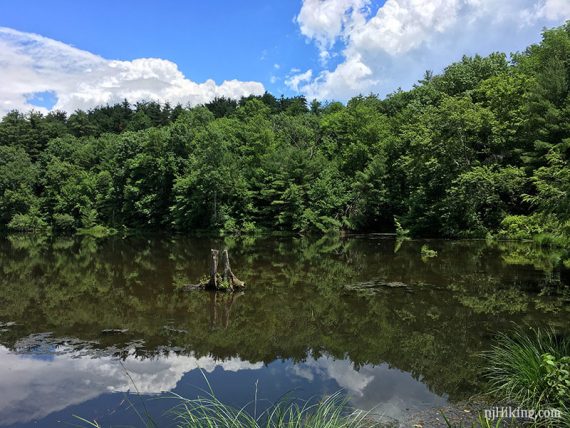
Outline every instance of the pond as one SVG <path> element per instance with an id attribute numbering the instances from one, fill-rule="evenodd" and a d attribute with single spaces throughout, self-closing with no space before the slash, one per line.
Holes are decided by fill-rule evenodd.
<path id="1" fill-rule="evenodd" d="M 127 424 L 140 426 L 147 411 L 159 425 L 172 426 L 169 409 L 178 403 L 172 393 L 190 398 L 204 394 L 208 381 L 220 400 L 240 407 L 258 395 L 262 404 L 287 396 L 305 399 L 343 391 L 353 407 L 372 410 L 386 419 L 404 420 L 414 412 L 463 400 L 481 391 L 481 352 L 488 349 L 495 333 L 512 329 L 514 325 L 551 326 L 562 332 L 570 331 L 569 272 L 560 268 L 560 254 L 524 243 L 472 241 L 398 241 L 382 235 L 312 238 L 272 237 L 221 239 L 154 236 L 104 239 L 15 235 L 0 239 L 0 426 L 21 427 L 80 423 L 75 414 L 105 426 Z M 180 290 L 185 285 L 195 283 L 207 272 L 210 248 L 229 248 L 234 273 L 248 284 L 245 292 L 238 294 Z M 436 257 L 422 257 L 421 247 L 426 244 L 438 253 Z"/>

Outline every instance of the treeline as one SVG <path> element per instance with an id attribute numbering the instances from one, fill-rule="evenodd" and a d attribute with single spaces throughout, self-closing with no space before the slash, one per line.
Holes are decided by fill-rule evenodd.
<path id="1" fill-rule="evenodd" d="M 410 91 L 398 91 L 382 99 L 374 95 L 354 97 L 347 104 L 308 102 L 304 97 L 276 98 L 268 93 L 235 101 L 222 98 L 194 108 L 146 103 L 125 103 L 72 113 L 53 112 L 48 114 L 11 112 L 0 121 L 0 224 L 15 230 L 50 228 L 63 232 L 96 227 L 169 229 L 182 232 L 208 230 L 236 233 L 267 229 L 300 232 L 340 230 L 355 231 L 393 231 L 397 222 L 417 236 L 482 237 L 491 234 L 515 238 L 537 237 L 548 242 L 569 235 L 570 205 L 570 22 L 561 27 L 544 31 L 541 42 L 509 57 L 502 53 L 464 58 L 437 75 L 428 72 Z"/>

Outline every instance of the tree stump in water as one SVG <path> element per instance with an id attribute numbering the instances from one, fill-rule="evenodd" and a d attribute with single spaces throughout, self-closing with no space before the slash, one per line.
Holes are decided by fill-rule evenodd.
<path id="1" fill-rule="evenodd" d="M 207 288 L 216 289 L 218 288 L 218 276 L 217 272 L 218 266 L 218 255 L 219 251 L 217 250 L 212 249 L 211 251 L 210 262 L 210 277 L 209 281 L 207 285 Z"/>
<path id="2" fill-rule="evenodd" d="M 239 280 L 233 273 L 230 267 L 228 251 L 224 250 L 222 254 L 222 260 L 223 272 L 222 281 L 230 285 L 232 289 L 239 288 L 244 288 L 245 285 L 243 281 Z"/>
<path id="3" fill-rule="evenodd" d="M 228 251 L 223 249 L 222 256 L 222 276 L 218 272 L 218 257 L 219 251 L 212 248 L 210 258 L 210 276 L 208 282 L 204 286 L 205 288 L 215 290 L 227 290 L 232 291 L 243 288 L 245 287 L 245 283 L 237 278 L 232 271 L 230 265 Z"/>

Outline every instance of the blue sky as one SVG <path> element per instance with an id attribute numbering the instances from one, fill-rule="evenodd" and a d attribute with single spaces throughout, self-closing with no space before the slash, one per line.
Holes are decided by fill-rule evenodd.
<path id="1" fill-rule="evenodd" d="M 374 92 L 384 96 L 399 87 L 408 88 L 428 69 L 436 71 L 465 54 L 518 51 L 539 40 L 541 28 L 561 25 L 570 15 L 570 0 L 294 0 L 142 1 L 120 0 L 108 1 L 35 0 L 26 2 L 7 1 L 0 4 L 0 114 L 14 108 L 25 110 L 35 107 L 56 108 L 71 111 L 119 101 L 125 97 L 132 101 L 147 99 L 195 105 L 217 96 L 238 97 L 267 90 L 277 95 L 303 94 L 310 98 L 346 100 L 356 94 Z"/>
<path id="2" fill-rule="evenodd" d="M 259 0 L 237 1 L 152 1 L 146 0 L 133 2 L 117 0 L 91 1 L 63 0 L 30 2 L 9 1 L 0 3 L 0 26 L 13 28 L 25 32 L 35 33 L 66 43 L 109 59 L 133 60 L 137 58 L 152 57 L 168 59 L 176 63 L 184 74 L 196 82 L 211 78 L 219 82 L 228 79 L 251 80 L 263 82 L 271 92 L 289 91 L 282 80 L 272 84 L 270 76 L 278 76 L 293 68 L 309 68 L 318 66 L 317 47 L 306 42 L 294 20 L 302 4 L 297 0 L 273 1 Z M 273 64 L 279 64 L 279 71 Z"/>

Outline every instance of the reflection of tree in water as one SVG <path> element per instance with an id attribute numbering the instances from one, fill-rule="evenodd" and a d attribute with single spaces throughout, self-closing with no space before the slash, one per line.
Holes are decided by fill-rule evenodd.
<path id="1" fill-rule="evenodd" d="M 234 357 L 268 363 L 281 357 L 300 361 L 325 354 L 338 358 L 349 358 L 357 365 L 388 363 L 423 380 L 433 391 L 459 397 L 472 390 L 477 378 L 478 351 L 484 350 L 495 331 L 511 328 L 511 322 L 565 326 L 569 310 L 564 303 L 564 273 L 556 269 L 540 271 L 535 264 L 509 265 L 511 254 L 525 251 L 518 246 L 489 244 L 481 241 L 463 242 L 433 241 L 428 244 L 439 252 L 437 257 L 424 262 L 419 255 L 422 242 L 405 241 L 395 253 L 393 241 L 384 239 L 326 237 L 318 240 L 287 238 L 232 240 L 147 237 L 100 240 L 85 238 L 45 238 L 21 235 L 0 242 L 0 320 L 19 323 L 0 335 L 1 343 L 12 347 L 18 339 L 40 331 L 53 331 L 55 336 L 97 341 L 100 348 L 119 347 L 138 340 L 137 355 L 149 355 L 171 349 L 224 359 Z M 249 286 L 244 295 L 197 292 L 183 293 L 177 287 L 194 282 L 207 271 L 209 248 L 229 247 L 233 263 Z M 372 294 L 346 289 L 346 285 L 372 281 L 407 283 L 408 289 L 378 287 Z M 101 333 L 106 329 L 128 329 L 125 333 L 111 335 Z M 558 278 L 558 288 L 552 289 L 552 278 Z"/>
<path id="2" fill-rule="evenodd" d="M 232 307 L 237 299 L 244 294 L 243 292 L 227 293 L 224 292 L 208 291 L 210 298 L 210 330 L 221 328 L 227 330 L 230 324 L 230 318 Z"/>

